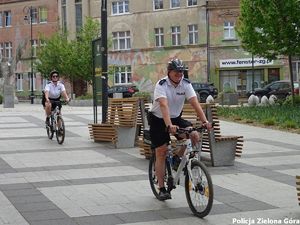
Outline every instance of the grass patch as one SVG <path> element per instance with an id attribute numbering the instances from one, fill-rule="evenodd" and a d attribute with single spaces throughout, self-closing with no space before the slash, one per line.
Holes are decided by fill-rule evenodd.
<path id="1" fill-rule="evenodd" d="M 238 107 L 224 107 L 218 106 L 218 115 L 223 118 L 228 120 L 235 121 L 240 121 L 246 123 L 252 123 L 264 126 L 271 126 L 276 128 L 289 130 L 290 129 L 294 129 L 300 132 L 300 106 L 298 105 L 294 106 L 290 105 L 278 105 L 274 106 L 261 107 L 263 106 L 249 107 L 244 106 Z"/>

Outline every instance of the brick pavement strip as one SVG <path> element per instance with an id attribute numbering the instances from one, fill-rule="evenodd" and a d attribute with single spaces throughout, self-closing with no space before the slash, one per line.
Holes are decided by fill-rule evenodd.
<path id="1" fill-rule="evenodd" d="M 213 179 L 215 194 L 215 200 L 211 213 L 204 220 L 193 217 L 186 203 L 183 187 L 178 187 L 173 193 L 173 199 L 166 202 L 160 202 L 156 200 L 151 192 L 147 176 L 148 161 L 141 156 L 137 148 L 129 149 L 113 149 L 110 145 L 95 143 L 89 138 L 87 123 L 93 123 L 93 107 L 78 107 L 64 106 L 63 111 L 67 132 L 65 143 L 61 146 L 57 144 L 55 140 L 48 140 L 44 127 L 44 113 L 40 105 L 15 104 L 15 108 L 9 109 L 0 108 L 0 224 L 19 225 L 54 225 L 93 224 L 98 225 L 133 224 L 137 225 L 166 224 L 195 224 L 205 225 L 242 224 L 245 220 L 257 222 L 258 217 L 283 224 L 283 218 L 289 218 L 300 219 L 299 209 L 294 182 L 294 176 L 300 173 L 300 135 L 222 121 L 222 133 L 230 135 L 230 131 L 245 137 L 245 143 L 242 158 L 237 160 L 233 167 L 208 167 Z"/>

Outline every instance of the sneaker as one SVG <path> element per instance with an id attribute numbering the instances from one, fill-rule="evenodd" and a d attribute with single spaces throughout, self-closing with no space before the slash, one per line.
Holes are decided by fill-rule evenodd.
<path id="1" fill-rule="evenodd" d="M 166 191 L 165 187 L 161 188 L 160 187 L 159 195 L 159 199 L 160 201 L 164 201 L 170 199 L 171 199 L 171 194 L 170 193 Z"/>

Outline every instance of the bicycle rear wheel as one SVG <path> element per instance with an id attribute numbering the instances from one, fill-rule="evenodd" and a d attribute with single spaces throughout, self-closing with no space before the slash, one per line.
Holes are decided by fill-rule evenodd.
<path id="1" fill-rule="evenodd" d="M 198 217 L 202 218 L 209 214 L 213 204 L 213 186 L 211 177 L 205 165 L 201 162 L 197 160 L 193 160 L 191 166 L 191 173 L 192 179 L 190 179 L 190 175 L 186 172 L 185 183 L 185 189 L 187 201 L 190 208 L 194 215 Z"/>
<path id="2" fill-rule="evenodd" d="M 159 200 L 161 200 L 159 196 L 159 188 L 158 181 L 155 170 L 155 162 L 156 160 L 155 153 L 153 153 L 149 161 L 149 166 L 148 171 L 150 186 L 153 193 L 155 197 Z M 168 179 L 167 164 L 168 163 L 166 159 L 166 170 L 164 178 L 165 187 L 168 187 Z"/>
<path id="3" fill-rule="evenodd" d="M 61 116 L 57 116 L 56 132 L 56 138 L 58 143 L 61 144 L 64 142 L 65 136 L 65 127 L 63 118 Z"/>
<path id="4" fill-rule="evenodd" d="M 53 121 L 51 117 L 49 119 L 49 124 L 46 123 L 46 127 L 47 135 L 50 140 L 52 140 L 54 133 L 53 125 Z"/>

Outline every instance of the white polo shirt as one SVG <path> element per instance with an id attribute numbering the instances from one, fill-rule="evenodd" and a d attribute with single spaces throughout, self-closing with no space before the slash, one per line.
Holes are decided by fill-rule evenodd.
<path id="1" fill-rule="evenodd" d="M 49 98 L 54 99 L 59 98 L 62 92 L 65 91 L 65 87 L 64 84 L 59 81 L 58 81 L 56 86 L 53 82 L 51 82 L 46 85 L 44 90 L 47 91 L 48 91 L 49 95 L 48 96 Z"/>
<path id="2" fill-rule="evenodd" d="M 165 77 L 156 83 L 155 89 L 154 92 L 154 102 L 152 106 L 150 111 L 157 117 L 162 118 L 162 115 L 159 104 L 158 99 L 164 97 L 162 98 L 167 98 L 170 116 L 171 118 L 175 118 L 179 116 L 182 110 L 185 100 L 186 98 L 187 100 L 192 97 L 196 96 L 196 94 L 190 82 L 186 79 L 182 79 L 177 87 L 174 87 L 168 77 Z"/>

